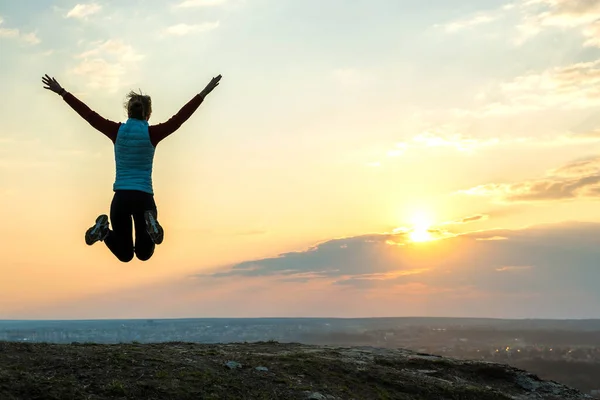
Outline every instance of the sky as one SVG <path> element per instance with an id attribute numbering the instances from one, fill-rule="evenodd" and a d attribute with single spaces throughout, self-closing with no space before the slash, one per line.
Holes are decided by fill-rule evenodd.
<path id="1" fill-rule="evenodd" d="M 348 317 L 421 316 L 521 318 L 600 318 L 600 0 L 192 0 L 78 1 L 25 0 L 0 3 L 0 288 L 0 319 L 176 318 L 183 317 Z M 158 145 L 154 165 L 155 198 L 166 237 L 149 262 L 120 263 L 101 242 L 87 247 L 83 235 L 99 214 L 109 212 L 115 173 L 112 142 L 81 119 L 60 97 L 42 88 L 41 76 L 54 76 L 61 85 L 107 119 L 125 122 L 125 93 L 140 89 L 153 97 L 152 124 L 167 120 L 219 73 L 223 81 L 181 128 Z"/>

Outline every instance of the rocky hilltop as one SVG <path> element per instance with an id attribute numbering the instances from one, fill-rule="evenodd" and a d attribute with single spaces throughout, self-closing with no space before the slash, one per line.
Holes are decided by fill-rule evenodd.
<path id="1" fill-rule="evenodd" d="M 553 382 L 543 381 L 530 373 L 504 365 L 473 361 L 461 361 L 399 349 L 395 350 L 364 347 L 315 346 L 270 342 L 235 344 L 202 344 L 180 343 L 101 345 L 97 344 L 72 344 L 68 345 L 0 342 L 0 400 L 25 399 L 196 399 L 303 399 L 324 400 L 328 399 L 477 400 L 517 400 L 540 399 L 554 400 L 591 399 L 576 390 Z"/>

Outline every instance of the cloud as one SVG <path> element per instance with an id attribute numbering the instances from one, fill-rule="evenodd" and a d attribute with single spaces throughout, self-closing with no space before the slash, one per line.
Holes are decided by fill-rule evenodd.
<path id="1" fill-rule="evenodd" d="M 453 129 L 441 128 L 427 130 L 414 136 L 408 141 L 399 142 L 395 143 L 391 149 L 387 150 L 385 155 L 389 158 L 398 157 L 403 155 L 409 151 L 417 150 L 441 148 L 447 148 L 467 153 L 475 151 L 477 149 L 494 146 L 501 143 L 500 139 L 496 138 L 478 138 L 457 133 Z M 370 166 L 381 166 L 381 162 L 377 162 L 376 164 L 372 163 L 367 164 Z"/>
<path id="2" fill-rule="evenodd" d="M 564 200 L 586 197 L 593 197 L 597 198 L 599 193 L 600 177 L 596 176 L 565 180 L 559 180 L 550 178 L 511 184 L 489 184 L 483 185 L 464 191 L 465 194 L 477 196 L 494 197 L 506 202 L 522 202 Z"/>
<path id="3" fill-rule="evenodd" d="M 495 9 L 478 12 L 465 18 L 463 18 L 444 24 L 436 24 L 435 27 L 442 28 L 445 32 L 452 33 L 471 28 L 491 23 L 498 20 L 504 16 L 506 12 L 515 8 L 515 4 L 507 4 Z"/>
<path id="4" fill-rule="evenodd" d="M 600 25 L 597 21 L 593 24 L 591 24 L 583 29 L 583 35 L 587 38 L 583 45 L 586 47 L 591 47 L 600 48 Z"/>
<path id="5" fill-rule="evenodd" d="M 488 23 L 493 21 L 497 19 L 497 17 L 487 14 L 480 14 L 467 19 L 456 21 L 446 25 L 444 27 L 447 32 L 453 32 L 464 29 L 470 27 Z"/>
<path id="6" fill-rule="evenodd" d="M 595 157 L 582 160 L 578 160 L 556 169 L 549 171 L 547 176 L 542 178 L 513 183 L 490 183 L 457 192 L 465 195 L 491 197 L 502 202 L 524 202 L 570 200 L 581 198 L 600 198 L 600 157 Z"/>
<path id="7" fill-rule="evenodd" d="M 522 271 L 529 270 L 533 268 L 533 266 L 504 266 L 506 267 L 501 267 L 496 269 L 497 272 L 517 272 Z"/>
<path id="8" fill-rule="evenodd" d="M 521 31 L 526 33 L 523 40 L 526 40 L 536 35 L 546 28 L 573 29 L 578 29 L 585 39 L 583 45 L 589 47 L 598 47 L 600 44 L 599 26 L 600 14 L 600 1 L 596 0 L 523 0 L 521 6 L 524 15 L 523 22 L 520 27 Z"/>
<path id="9" fill-rule="evenodd" d="M 95 42 L 96 47 L 84 52 L 77 56 L 79 58 L 90 58 L 107 56 L 108 55 L 119 56 L 119 59 L 125 63 L 141 61 L 144 57 L 143 55 L 137 53 L 132 46 L 126 44 L 120 40 L 111 40 L 113 39 L 102 42 Z"/>
<path id="10" fill-rule="evenodd" d="M 475 240 L 481 241 L 485 241 L 502 240 L 508 240 L 508 238 L 503 236 L 490 236 L 492 237 L 488 237 L 476 238 Z"/>
<path id="11" fill-rule="evenodd" d="M 500 146 L 507 147 L 521 146 L 526 147 L 550 147 L 581 146 L 600 142 L 600 129 L 575 133 L 566 131 L 557 135 L 551 135 L 524 137 L 479 137 L 458 133 L 454 128 L 443 127 L 426 130 L 405 141 L 394 143 L 392 147 L 382 152 L 381 159 L 377 159 L 364 163 L 369 167 L 381 167 L 386 163 L 382 161 L 383 157 L 392 158 L 400 157 L 411 151 L 433 151 L 437 149 L 447 149 L 465 153 L 473 153 L 478 150 Z"/>
<path id="12" fill-rule="evenodd" d="M 517 77 L 509 81 L 494 85 L 482 93 L 479 100 L 484 103 L 481 110 L 476 111 L 480 116 L 497 115 L 508 115 L 531 111 L 538 111 L 556 108 L 563 110 L 582 109 L 600 106 L 600 59 L 594 61 L 577 63 L 569 65 L 551 68 L 546 70 L 530 72 Z"/>
<path id="13" fill-rule="evenodd" d="M 90 3 L 88 4 L 77 4 L 64 16 L 67 18 L 73 18 L 84 19 L 91 15 L 98 13 L 102 8 L 102 6 L 96 3 Z"/>
<path id="14" fill-rule="evenodd" d="M 364 274 L 358 276 L 346 276 L 332 282 L 333 285 L 342 285 L 351 286 L 357 288 L 373 288 L 375 287 L 380 288 L 383 286 L 392 286 L 403 283 L 403 278 L 428 272 L 430 270 L 426 268 L 422 268 L 416 269 L 386 273 Z"/>
<path id="15" fill-rule="evenodd" d="M 171 26 L 163 30 L 163 34 L 174 36 L 184 36 L 189 34 L 207 32 L 216 29 L 221 25 L 219 21 L 214 22 L 207 22 L 199 24 L 192 25 L 184 24 L 183 23 Z"/>
<path id="16" fill-rule="evenodd" d="M 471 223 L 486 220 L 490 217 L 488 215 L 480 214 L 476 214 L 478 215 L 468 216 L 470 217 L 465 217 L 456 221 L 449 221 L 442 224 L 444 225 L 458 225 Z"/>
<path id="17" fill-rule="evenodd" d="M 483 12 L 472 16 L 445 24 L 436 25 L 436 27 L 440 27 L 446 31 L 446 32 L 451 33 L 459 31 L 480 25 L 487 24 L 496 20 L 500 17 L 497 13 L 488 12 L 488 13 Z"/>
<path id="18" fill-rule="evenodd" d="M 477 148 L 495 145 L 499 143 L 499 139 L 495 138 L 484 140 L 465 136 L 461 134 L 446 133 L 437 131 L 427 131 L 415 136 L 412 140 L 414 144 L 426 147 L 450 147 L 460 151 L 470 151 Z"/>
<path id="19" fill-rule="evenodd" d="M 93 89 L 103 89 L 113 93 L 125 84 L 124 80 L 128 73 L 137 68 L 137 63 L 143 59 L 144 55 L 137 53 L 133 47 L 120 40 L 111 40 L 113 39 L 102 42 L 97 42 L 93 43 L 94 47 L 74 57 L 80 60 L 78 64 L 72 68 L 71 72 L 77 75 L 84 77 L 88 86 Z"/>
<path id="20" fill-rule="evenodd" d="M 350 238 L 337 239 L 318 244 L 304 251 L 291 252 L 282 254 L 277 257 L 247 261 L 233 266 L 229 269 L 218 272 L 210 276 L 214 277 L 245 276 L 264 276 L 268 275 L 295 276 L 299 274 L 309 273 L 319 277 L 337 277 L 349 274 L 361 274 L 365 266 L 371 266 L 369 273 L 384 273 L 393 272 L 389 267 L 388 257 L 395 257 L 392 247 L 387 242 L 391 240 L 398 242 L 406 242 L 407 233 L 378 234 L 368 235 Z M 374 252 L 363 251 L 366 247 L 375 250 Z"/>
<path id="21" fill-rule="evenodd" d="M 19 29 L 15 28 L 3 28 L 2 25 L 4 22 L 3 18 L 0 15 L 0 38 L 10 38 L 19 39 L 28 44 L 33 45 L 39 44 L 41 41 L 34 32 L 29 33 L 25 34 L 20 31 Z"/>
<path id="22" fill-rule="evenodd" d="M 56 304 L 31 305 L 30 310 L 20 310 L 19 318 L 79 318 L 244 317 L 304 317 L 457 316 L 515 318 L 600 318 L 600 293 L 597 288 L 600 272 L 598 267 L 600 227 L 598 223 L 564 223 L 530 227 L 517 230 L 499 229 L 468 233 L 416 246 L 391 246 L 386 243 L 390 238 L 401 241 L 402 235 L 372 234 L 328 240 L 306 249 L 269 258 L 252 260 L 208 272 L 202 271 L 188 277 L 76 299 Z M 16 315 L 14 310 L 4 310 L 4 315 Z M 504 240 L 485 240 L 503 236 Z"/>
<path id="23" fill-rule="evenodd" d="M 596 142 L 600 141 L 600 130 L 595 129 L 591 131 L 579 133 L 569 133 L 561 135 L 557 137 L 541 138 L 543 139 L 538 138 L 536 145 L 555 146 L 575 145 L 596 143 Z M 525 141 L 533 142 L 536 139 L 532 138 L 528 138 Z"/>
<path id="24" fill-rule="evenodd" d="M 597 291 L 596 283 L 600 277 L 597 261 L 600 253 L 596 238 L 600 236 L 600 223 L 571 223 L 536 226 L 518 230 L 501 229 L 466 233 L 423 244 L 413 245 L 407 242 L 406 234 L 373 234 L 330 240 L 301 251 L 285 253 L 275 257 L 246 261 L 210 274 L 196 274 L 195 279 L 221 281 L 230 279 L 268 277 L 272 279 L 299 283 L 320 282 L 325 285 L 338 286 L 360 290 L 383 289 L 390 290 L 408 285 L 419 285 L 424 288 L 455 291 L 461 288 L 490 293 L 519 294 L 528 295 L 533 293 L 550 298 L 558 291 L 585 291 L 596 296 L 596 302 L 600 305 L 600 295 Z M 389 240 L 406 243 L 404 246 L 392 246 L 388 244 Z M 475 216 L 461 219 L 465 221 L 476 220 Z"/>
<path id="25" fill-rule="evenodd" d="M 0 28 L 0 38 L 15 38 L 19 37 L 19 33 L 18 29 L 14 29 Z"/>
<path id="26" fill-rule="evenodd" d="M 538 35 L 546 29 L 576 30 L 583 38 L 583 47 L 600 47 L 600 0 L 518 0 L 495 9 L 478 12 L 468 17 L 447 23 L 435 25 L 449 33 L 453 33 L 467 29 L 486 25 L 510 15 L 515 15 L 518 22 L 513 24 L 516 30 L 513 43 L 520 45 Z"/>
<path id="27" fill-rule="evenodd" d="M 32 32 L 32 33 L 25 34 L 21 36 L 22 40 L 26 42 L 26 43 L 33 44 L 31 45 L 39 44 L 41 41 L 37 36 L 36 34 Z"/>
<path id="28" fill-rule="evenodd" d="M 18 29 L 4 28 L 0 27 L 0 38 L 4 37 L 5 38 L 14 38 L 19 37 L 19 31 Z M 0 26 L 4 23 L 4 19 L 0 16 Z"/>
<path id="29" fill-rule="evenodd" d="M 474 216 L 463 218 L 464 219 L 460 220 L 460 223 L 468 223 L 482 220 L 487 219 L 487 216 L 485 215 L 474 215 Z"/>
<path id="30" fill-rule="evenodd" d="M 570 163 L 556 169 L 551 170 L 549 173 L 553 176 L 570 178 L 571 177 L 592 176 L 600 172 L 600 158 L 594 157 L 580 160 L 574 161 Z"/>
<path id="31" fill-rule="evenodd" d="M 184 0 L 176 5 L 177 8 L 184 8 L 205 7 L 209 7 L 222 5 L 228 2 L 226 1 L 228 0 Z"/>
<path id="32" fill-rule="evenodd" d="M 511 272 L 532 269 L 535 264 L 537 271 L 569 273 L 569 268 L 575 265 L 595 269 L 595 256 L 600 254 L 600 249 L 595 244 L 595 238 L 600 232 L 600 224 L 582 223 L 537 226 L 519 230 L 492 230 L 458 234 L 428 243 L 426 249 L 420 244 L 410 244 L 407 232 L 372 234 L 331 240 L 317 244 L 305 250 L 285 253 L 275 257 L 246 261 L 210 274 L 197 274 L 197 278 L 217 278 L 270 276 L 284 278 L 323 279 L 332 284 L 368 281 L 375 282 L 383 281 L 395 283 L 418 282 L 426 284 L 441 284 L 449 279 L 459 281 L 470 280 L 470 274 L 483 275 L 492 279 L 496 272 Z M 583 250 L 580 254 L 563 251 L 573 245 L 573 249 Z M 460 220 L 467 221 L 482 219 L 478 215 Z M 391 246 L 390 242 L 403 243 L 405 246 Z M 457 273 L 456 279 L 448 277 Z"/>

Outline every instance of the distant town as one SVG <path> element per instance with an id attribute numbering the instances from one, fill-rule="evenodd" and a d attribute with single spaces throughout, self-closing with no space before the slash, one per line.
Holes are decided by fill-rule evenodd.
<path id="1" fill-rule="evenodd" d="M 344 346 L 372 346 L 390 348 L 405 348 L 421 352 L 465 359 L 486 360 L 508 364 L 532 372 L 544 379 L 557 381 L 576 388 L 600 400 L 600 320 L 522 320 L 431 318 L 367 318 L 363 319 L 289 318 L 224 319 L 172 319 L 61 321 L 0 321 L 0 341 L 66 343 L 79 342 L 110 343 L 137 342 L 142 343 L 175 342 L 221 343 L 271 341 Z"/>

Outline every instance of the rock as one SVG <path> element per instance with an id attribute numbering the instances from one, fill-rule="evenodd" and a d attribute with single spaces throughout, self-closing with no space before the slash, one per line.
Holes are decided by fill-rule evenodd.
<path id="1" fill-rule="evenodd" d="M 241 364 L 235 361 L 227 361 L 224 365 L 230 369 L 232 369 L 241 368 L 242 366 Z"/>
<path id="2" fill-rule="evenodd" d="M 317 392 L 312 392 L 314 393 L 310 393 L 307 398 L 309 400 L 327 400 L 327 398 L 326 396 L 322 394 Z"/>
<path id="3" fill-rule="evenodd" d="M 258 371 L 267 372 L 270 370 L 266 367 L 262 366 L 259 366 L 255 368 Z"/>
<path id="4" fill-rule="evenodd" d="M 437 370 L 417 370 L 418 373 L 427 375 L 432 374 L 438 373 L 437 372 Z"/>
<path id="5" fill-rule="evenodd" d="M 517 377 L 516 382 L 521 388 L 530 392 L 535 391 L 541 386 L 539 382 L 534 381 L 534 380 L 527 376 L 526 376 L 521 375 Z"/>

